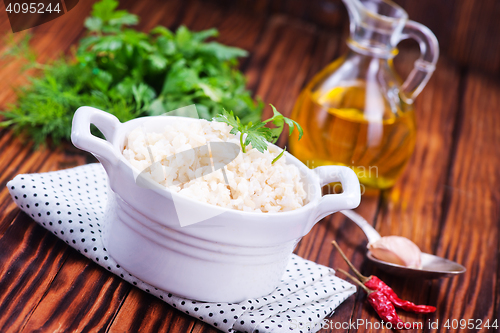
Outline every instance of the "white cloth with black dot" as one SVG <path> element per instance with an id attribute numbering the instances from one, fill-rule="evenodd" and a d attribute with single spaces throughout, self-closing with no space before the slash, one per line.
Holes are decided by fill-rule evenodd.
<path id="1" fill-rule="evenodd" d="M 332 269 L 292 255 L 282 281 L 275 291 L 269 295 L 256 299 L 251 299 L 238 303 L 205 303 L 181 298 L 147 284 L 134 277 L 122 268 L 109 256 L 102 244 L 100 235 L 103 222 L 104 208 L 106 204 L 108 187 L 107 176 L 101 164 L 91 164 L 70 169 L 47 173 L 18 175 L 7 184 L 10 194 L 19 207 L 41 225 L 94 262 L 139 288 L 161 299 L 172 306 L 225 332 L 317 332 L 326 316 L 331 315 L 336 307 L 357 290 L 353 285 L 335 276 Z"/>

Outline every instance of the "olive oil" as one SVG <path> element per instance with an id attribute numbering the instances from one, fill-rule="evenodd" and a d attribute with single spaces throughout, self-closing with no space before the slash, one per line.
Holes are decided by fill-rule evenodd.
<path id="1" fill-rule="evenodd" d="M 402 8 L 390 1 L 368 0 L 343 0 L 349 14 L 349 36 L 346 41 L 348 48 L 345 54 L 328 65 L 313 77 L 299 97 L 292 112 L 291 117 L 300 123 L 304 130 L 304 135 L 300 141 L 296 141 L 297 135 L 290 142 L 290 151 L 311 168 L 331 164 L 343 165 L 353 168 L 364 187 L 383 189 L 393 186 L 410 158 L 414 148 L 416 139 L 415 117 L 412 105 L 416 98 L 428 82 L 435 68 L 439 54 L 438 41 L 432 32 L 421 24 L 408 20 L 408 15 Z M 406 38 L 414 38 L 419 45 L 421 53 L 414 66 L 404 81 L 399 76 L 393 65 L 393 59 L 398 53 L 397 47 L 400 41 Z"/>
<path id="2" fill-rule="evenodd" d="M 355 171 L 361 183 L 371 188 L 385 189 L 393 186 L 395 182 L 407 163 L 414 149 L 416 133 L 414 113 L 412 106 L 405 103 L 398 99 L 398 103 L 391 103 L 386 99 L 380 98 L 380 94 L 370 92 L 363 81 L 359 80 L 348 85 L 338 86 L 327 91 L 320 89 L 316 91 L 306 88 L 301 94 L 292 113 L 292 119 L 298 121 L 304 129 L 304 135 L 299 142 L 295 136 L 290 142 L 291 151 L 294 155 L 311 168 L 324 165 L 342 165 L 350 167 Z"/>

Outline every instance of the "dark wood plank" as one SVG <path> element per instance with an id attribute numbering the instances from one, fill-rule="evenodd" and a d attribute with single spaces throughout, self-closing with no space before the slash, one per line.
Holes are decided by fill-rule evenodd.
<path id="1" fill-rule="evenodd" d="M 338 27 L 347 17 L 344 6 L 341 0 L 311 0 L 307 1 L 301 0 L 242 0 L 238 1 L 224 0 L 211 0 L 209 1 L 219 6 L 228 7 L 235 10 L 238 8 L 251 13 L 255 16 L 261 16 L 284 15 L 294 19 L 298 19 L 329 29 Z"/>
<path id="2" fill-rule="evenodd" d="M 60 241 L 43 228 L 32 221 L 30 217 L 23 213 L 18 215 L 14 222 L 0 239 L 0 297 L 0 331 L 5 332 L 21 331 L 41 299 L 67 257 L 69 249 Z"/>
<path id="3" fill-rule="evenodd" d="M 8 190 L 5 185 L 16 175 L 22 173 L 44 172 L 53 171 L 84 164 L 86 160 L 86 155 L 78 151 L 73 147 L 69 147 L 67 142 L 63 147 L 53 151 L 43 147 L 34 150 L 31 143 L 25 144 L 21 140 L 13 138 L 11 131 L 0 138 L 0 148 L 4 157 L 0 162 L 0 167 L 3 171 L 0 175 L 0 237 L 13 219 L 3 218 L 9 216 L 15 211 L 19 212 L 11 198 Z"/>
<path id="4" fill-rule="evenodd" d="M 462 0 L 458 5 L 456 19 L 455 18 L 456 29 L 450 42 L 450 48 L 449 53 L 462 64 L 467 65 L 472 68 L 478 68 L 485 71 L 498 73 L 500 69 L 500 43 L 496 40 L 492 40 L 490 36 L 500 34 L 500 26 L 497 21 L 500 14 L 500 4 L 498 1 L 490 0 L 478 2 Z"/>
<path id="5" fill-rule="evenodd" d="M 500 2 L 493 0 L 476 1 L 470 0 L 464 0 L 418 1 L 400 0 L 398 1 L 408 13 L 411 19 L 428 26 L 436 35 L 440 43 L 441 53 L 449 57 L 464 66 L 480 69 L 484 71 L 499 73 L 500 68 L 500 41 L 489 37 L 500 33 L 500 25 L 496 22 L 500 12 Z"/>
<path id="6" fill-rule="evenodd" d="M 310 51 L 312 55 L 308 68 L 308 70 L 301 88 L 304 88 L 307 83 L 318 73 L 329 64 L 345 53 L 340 48 L 345 42 L 346 36 L 344 36 L 338 31 L 329 31 L 319 30 L 315 35 L 315 39 L 314 44 Z"/>
<path id="7" fill-rule="evenodd" d="M 12 31 L 8 17 L 6 12 L 6 8 L 4 2 L 1 2 L 0 5 L 0 12 L 5 14 L 1 14 L 4 15 L 0 21 L 0 36 L 4 36 L 4 34 L 11 33 L 12 33 Z"/>
<path id="8" fill-rule="evenodd" d="M 280 112 L 286 115 L 290 114 L 294 103 L 305 81 L 311 61 L 311 51 L 314 46 L 314 35 L 316 28 L 311 25 L 289 20 L 283 16 L 274 16 L 270 20 L 262 37 L 254 52 L 253 58 L 246 72 L 250 88 L 267 103 L 273 103 Z M 273 113 L 269 107 L 264 110 L 264 119 Z"/>
<path id="9" fill-rule="evenodd" d="M 109 329 L 109 333 L 118 332 L 150 332 L 154 333 L 175 331 L 182 332 L 190 332 L 195 325 L 196 320 L 189 316 L 171 307 L 159 299 L 136 288 L 133 287 Z M 200 326 L 208 326 L 204 324 Z"/>
<path id="10" fill-rule="evenodd" d="M 329 28 L 335 28 L 342 24 L 342 23 L 346 18 L 346 11 L 341 0 L 319 0 L 303 1 L 271 0 L 270 9 L 274 14 L 285 14 L 291 17 L 300 19 L 304 21 L 310 22 L 322 27 Z"/>
<path id="11" fill-rule="evenodd" d="M 500 27 L 495 20 L 500 14 L 500 3 L 495 0 L 476 1 L 472 0 L 443 0 L 439 1 L 429 0 L 418 1 L 406 0 L 394 0 L 408 12 L 410 19 L 421 23 L 430 28 L 436 35 L 440 43 L 441 53 L 465 66 L 496 73 L 500 72 L 500 41 L 489 37 L 500 34 Z M 341 0 L 262 0 L 258 1 L 239 1 L 238 6 L 256 14 L 265 15 L 273 14 L 277 15 L 281 14 L 289 17 L 306 21 L 327 29 L 338 29 L 346 24 L 348 17 L 345 7 Z M 227 6 L 228 1 L 220 0 L 212 2 Z"/>
<path id="12" fill-rule="evenodd" d="M 154 0 L 152 1 L 129 1 L 125 3 L 121 3 L 120 7 L 122 7 L 139 16 L 140 22 L 135 28 L 141 31 L 147 32 L 158 25 L 162 25 L 171 28 L 178 23 L 185 2 L 176 0 L 172 1 L 168 1 Z"/>
<path id="13" fill-rule="evenodd" d="M 486 71 L 498 73 L 500 69 L 500 41 L 489 37 L 500 34 L 500 27 L 495 20 L 500 14 L 500 3 L 495 0 L 476 1 L 472 0 L 443 0 L 439 1 L 427 0 L 420 1 L 404 0 L 394 0 L 408 12 L 409 18 L 428 26 L 436 35 L 440 43 L 442 54 L 447 56 L 465 66 L 476 68 Z M 287 0 L 266 0 L 255 3 L 247 1 L 239 2 L 239 6 L 262 14 L 283 14 L 287 16 L 309 22 L 328 29 L 338 29 L 346 24 L 348 17 L 345 7 L 341 0 L 315 0 L 303 1 L 297 0 L 293 1 Z"/>
<path id="14" fill-rule="evenodd" d="M 106 273 L 103 268 L 88 260 L 73 250 L 68 248 L 70 254 L 38 305 L 31 315 L 24 328 L 26 332 L 40 331 L 47 332 L 59 331 L 64 332 L 74 331 L 78 332 L 103 331 L 109 326 L 116 312 L 130 290 L 131 286 L 116 276 Z M 57 241 L 62 244 L 61 240 Z"/>
<path id="15" fill-rule="evenodd" d="M 252 51 L 260 36 L 264 27 L 266 21 L 264 17 L 258 17 L 250 16 L 247 12 L 229 7 L 221 7 L 209 2 L 205 2 L 197 0 L 194 0 L 189 3 L 189 9 L 186 13 L 181 22 L 183 24 L 195 31 L 207 29 L 215 27 L 219 30 L 218 42 Z M 246 61 L 244 58 L 240 60 Z"/>
<path id="16" fill-rule="evenodd" d="M 13 202 L 5 185 L 10 180 L 21 170 L 28 172 L 33 172 L 40 169 L 40 167 L 43 163 L 51 154 L 51 152 L 47 150 L 40 150 L 31 154 L 31 145 L 26 146 L 17 140 L 13 140 L 11 145 L 10 145 L 3 150 L 4 158 L 0 162 L 0 166 L 4 171 L 0 176 L 0 208 L 4 208 L 3 212 L 0 216 L 8 216 L 13 208 L 12 204 Z M 0 219 L 0 237 L 12 221 L 13 220 L 6 219 Z M 7 209 L 8 205 L 11 208 Z M 7 140 L 8 143 L 11 140 Z"/>
<path id="17" fill-rule="evenodd" d="M 37 305 L 67 257 L 69 247 L 34 222 L 17 207 L 10 197 L 4 183 L 11 179 L 16 173 L 43 172 L 61 169 L 65 167 L 83 164 L 85 160 L 81 155 L 72 155 L 69 150 L 64 153 L 59 150 L 55 152 L 45 149 L 31 151 L 31 145 L 23 146 L 17 139 L 15 144 L 9 145 L 4 151 L 6 156 L 17 154 L 13 160 L 5 159 L 1 161 L 7 164 L 1 166 L 4 171 L 1 178 L 2 186 L 0 192 L 0 255 L 0 268 L 4 270 L 0 274 L 0 289 L 3 293 L 0 297 L 0 327 L 8 328 L 15 330 L 21 329 Z M 11 293 L 11 289 L 15 290 L 15 294 Z"/>
<path id="18" fill-rule="evenodd" d="M 500 114 L 497 109 L 500 104 L 500 83 L 476 72 L 472 72 L 467 75 L 464 96 L 463 113 L 457 133 L 458 141 L 453 157 L 452 169 L 447 186 L 447 204 L 440 229 L 440 237 L 436 254 L 460 262 L 468 269 L 467 273 L 456 278 L 440 281 L 433 286 L 431 293 L 432 301 L 437 304 L 441 319 L 481 319 L 484 323 L 488 318 L 491 323 L 494 318 L 495 300 L 499 298 L 497 281 L 498 267 L 498 247 L 500 189 L 497 185 L 500 181 L 500 172 L 498 168 L 498 148 L 500 144 Z"/>
<path id="19" fill-rule="evenodd" d="M 202 323 L 201 321 L 198 321 L 193 328 L 190 333 L 215 333 L 220 332 L 220 331 L 212 327 Z"/>
<path id="20" fill-rule="evenodd" d="M 30 45 L 37 55 L 37 61 L 44 63 L 61 55 L 61 53 L 68 51 L 70 46 L 83 31 L 83 21 L 90 11 L 92 2 L 88 1 L 81 1 L 75 9 L 60 17 L 47 23 L 28 30 L 28 32 L 33 34 Z M 2 67 L 2 76 L 10 78 L 0 82 L 0 109 L 4 109 L 7 105 L 15 100 L 15 95 L 12 88 L 27 82 L 27 78 L 18 74 L 24 62 L 8 60 L 6 67 Z M 14 35 L 14 39 L 22 38 L 23 32 Z M 34 70 L 27 73 L 35 74 Z"/>
<path id="21" fill-rule="evenodd" d="M 425 252 L 433 252 L 438 234 L 438 230 L 434 227 L 441 217 L 446 182 L 448 175 L 453 143 L 453 131 L 458 124 L 457 119 L 459 106 L 461 77 L 457 67 L 445 59 L 441 59 L 433 76 L 422 93 L 417 99 L 415 108 L 417 123 L 417 136 L 415 150 L 404 172 L 395 187 L 385 193 L 383 207 L 379 216 L 377 227 L 382 235 L 396 234 L 410 238 Z"/>

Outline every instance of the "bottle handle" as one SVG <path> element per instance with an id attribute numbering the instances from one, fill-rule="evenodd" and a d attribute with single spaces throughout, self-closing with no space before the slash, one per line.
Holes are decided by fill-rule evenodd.
<path id="1" fill-rule="evenodd" d="M 407 21 L 403 29 L 401 40 L 408 39 L 410 38 L 416 40 L 419 45 L 421 54 L 419 58 L 415 62 L 414 67 L 401 87 L 401 90 L 408 103 L 412 103 L 428 82 L 435 68 L 439 55 L 439 45 L 436 37 L 429 28 L 419 23 L 412 21 Z"/>

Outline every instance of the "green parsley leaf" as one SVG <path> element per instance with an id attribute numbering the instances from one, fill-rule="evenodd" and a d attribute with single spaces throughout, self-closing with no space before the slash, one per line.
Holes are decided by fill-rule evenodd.
<path id="1" fill-rule="evenodd" d="M 255 149 L 262 153 L 267 150 L 268 142 L 275 143 L 282 132 L 285 123 L 290 126 L 289 136 L 293 133 L 295 126 L 299 132 L 299 141 L 303 134 L 303 129 L 297 122 L 285 117 L 280 113 L 276 109 L 271 103 L 270 105 L 273 110 L 273 115 L 271 118 L 255 124 L 249 123 L 244 125 L 237 116 L 236 117 L 232 111 L 223 110 L 222 114 L 218 115 L 212 119 L 216 121 L 225 123 L 232 127 L 230 133 L 236 135 L 240 132 L 240 144 L 242 148 L 242 152 L 246 154 L 246 147 L 251 144 Z M 282 157 L 287 147 L 271 162 L 273 164 Z M 264 126 L 271 121 L 275 126 L 275 128 L 269 128 Z"/>
<path id="2" fill-rule="evenodd" d="M 299 141 L 303 134 L 303 130 L 301 126 L 296 122 L 290 119 L 285 117 L 280 113 L 276 109 L 271 103 L 270 105 L 273 110 L 273 116 L 263 122 L 265 124 L 271 121 L 275 126 L 275 128 L 271 129 L 272 137 L 272 143 L 276 142 L 281 134 L 285 123 L 289 126 L 289 136 L 291 136 L 295 127 L 296 127 L 299 132 Z"/>
<path id="3" fill-rule="evenodd" d="M 286 151 L 286 145 L 285 147 L 278 156 L 276 156 L 273 160 L 271 164 L 273 164 L 283 156 L 285 151 Z"/>
<path id="4" fill-rule="evenodd" d="M 79 42 L 76 54 L 68 57 L 63 57 L 51 63 L 39 64 L 29 50 L 28 38 L 20 42 L 7 43 L 3 56 L 29 56 L 30 67 L 38 69 L 37 76 L 30 78 L 30 84 L 19 89 L 17 102 L 0 111 L 0 127 L 9 127 L 40 144 L 50 137 L 54 143 L 70 138 L 71 122 L 74 112 L 82 105 L 92 106 L 112 113 L 123 122 L 139 116 L 159 115 L 194 103 L 201 118 L 210 119 L 219 114 L 221 108 L 233 111 L 242 125 L 260 121 L 263 104 L 259 99 L 255 100 L 245 87 L 246 79 L 238 69 L 237 58 L 248 55 L 245 50 L 205 40 L 218 36 L 218 30 L 212 29 L 196 32 L 182 26 L 174 32 L 161 25 L 146 33 L 129 28 L 139 22 L 137 16 L 126 11 L 117 9 L 119 4 L 117 0 L 102 0 L 95 3 L 90 16 L 85 20 L 86 34 Z M 257 142 L 258 138 L 250 137 L 260 149 L 264 149 Z"/>

